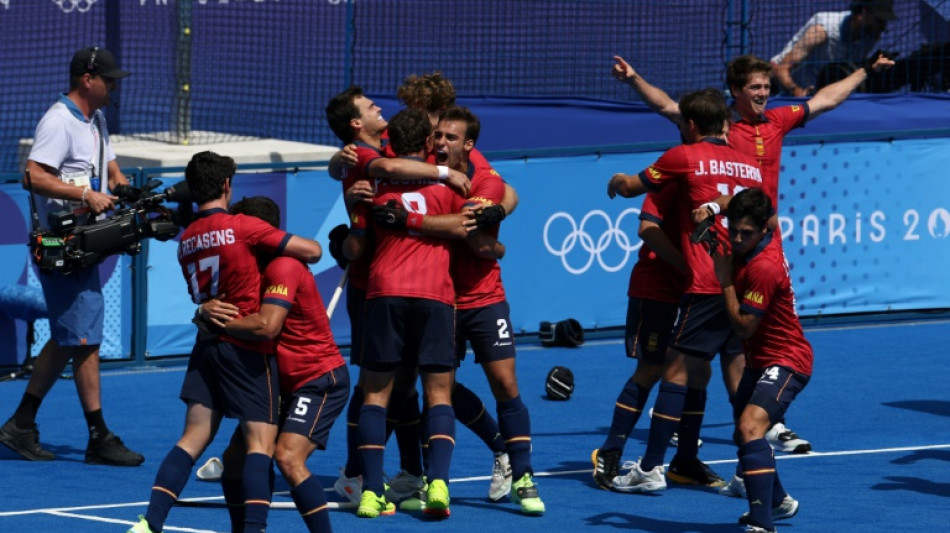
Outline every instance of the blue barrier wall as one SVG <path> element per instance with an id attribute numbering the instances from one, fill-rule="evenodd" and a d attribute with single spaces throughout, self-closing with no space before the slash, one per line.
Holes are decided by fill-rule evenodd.
<path id="1" fill-rule="evenodd" d="M 939 266 L 950 261 L 950 186 L 944 176 L 950 166 L 950 148 L 945 139 L 914 139 L 889 142 L 805 144 L 785 148 L 780 218 L 801 316 L 808 316 L 950 307 L 950 289 Z M 509 250 L 501 265 L 512 311 L 512 326 L 516 331 L 535 332 L 540 321 L 576 317 L 586 329 L 623 325 L 628 277 L 640 242 L 636 236 L 640 200 L 608 199 L 605 193 L 608 177 L 616 171 L 637 172 L 658 158 L 659 152 L 496 161 L 496 169 L 520 191 L 521 205 L 504 224 L 500 237 Z M 282 206 L 285 225 L 292 232 L 324 242 L 331 227 L 346 221 L 339 186 L 322 171 L 241 175 L 235 179 L 235 197 L 267 193 Z M 194 332 L 190 319 L 193 309 L 175 257 L 176 241 L 148 245 L 146 350 L 150 356 L 176 355 L 189 352 Z M 25 192 L 14 184 L 0 186 L 0 223 L 5 230 L 0 236 L 0 285 L 36 282 L 24 244 L 28 215 Z M 106 293 L 113 318 L 107 321 L 107 342 L 103 347 L 103 357 L 126 357 L 129 353 L 130 292 L 125 257 L 103 264 L 109 280 Z M 17 329 L 9 319 L 0 316 L 0 366 L 23 358 L 21 326 L 15 339 L 6 333 Z M 342 273 L 329 257 L 311 268 L 327 303 Z M 339 343 L 350 342 L 343 300 L 331 322 Z"/>

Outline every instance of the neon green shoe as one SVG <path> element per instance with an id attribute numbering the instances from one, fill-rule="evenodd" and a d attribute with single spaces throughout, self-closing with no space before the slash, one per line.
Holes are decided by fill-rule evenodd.
<path id="1" fill-rule="evenodd" d="M 511 501 L 516 504 L 520 504 L 522 513 L 533 515 L 539 515 L 545 513 L 545 506 L 538 494 L 537 486 L 533 481 L 531 474 L 527 473 L 512 484 L 512 489 L 510 495 Z"/>
<path id="2" fill-rule="evenodd" d="M 386 516 L 393 515 L 396 511 L 395 505 L 389 502 L 382 496 L 377 496 L 372 490 L 364 490 L 362 493 L 360 504 L 357 510 L 357 516 L 363 518 L 375 518 L 379 516 Z"/>
<path id="3" fill-rule="evenodd" d="M 429 483 L 425 508 L 423 512 L 425 515 L 437 518 L 447 518 L 450 514 L 449 506 L 450 502 L 449 490 L 444 480 L 436 479 Z"/>
<path id="4" fill-rule="evenodd" d="M 128 529 L 126 533 L 154 533 L 150 528 L 148 523 L 142 515 L 139 515 L 139 521 L 129 529 Z"/>
<path id="5" fill-rule="evenodd" d="M 428 487 L 425 476 L 422 477 L 423 485 L 417 491 L 407 498 L 401 501 L 398 506 L 399 510 L 410 512 L 420 512 L 424 511 L 426 507 L 426 503 Z"/>

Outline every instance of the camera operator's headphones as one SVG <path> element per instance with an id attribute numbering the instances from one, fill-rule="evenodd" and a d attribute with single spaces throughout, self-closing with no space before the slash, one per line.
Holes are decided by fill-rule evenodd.
<path id="1" fill-rule="evenodd" d="M 93 74 L 96 69 L 96 62 L 97 54 L 99 46 L 93 47 L 91 56 L 86 68 L 87 73 Z"/>

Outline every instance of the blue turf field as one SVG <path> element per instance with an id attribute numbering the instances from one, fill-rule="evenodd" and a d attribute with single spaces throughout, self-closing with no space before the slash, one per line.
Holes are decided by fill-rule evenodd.
<path id="1" fill-rule="evenodd" d="M 926 321 L 810 328 L 805 331 L 816 352 L 815 377 L 789 411 L 788 425 L 811 441 L 817 453 L 804 456 L 782 456 L 777 465 L 786 489 L 802 503 L 799 515 L 778 525 L 779 531 L 945 531 L 950 520 L 950 391 L 946 378 L 950 371 L 946 348 L 950 341 L 950 321 Z M 597 339 L 578 349 L 542 348 L 525 342 L 519 349 L 519 374 L 523 397 L 531 410 L 534 439 L 534 464 L 548 513 L 540 518 L 521 516 L 511 503 L 491 504 L 486 497 L 492 457 L 467 429 L 459 425 L 452 471 L 452 517 L 437 524 L 406 513 L 372 520 L 357 519 L 350 510 L 332 511 L 331 519 L 336 532 L 401 531 L 548 533 L 552 531 L 740 532 L 736 519 L 747 508 L 744 500 L 725 498 L 711 491 L 673 487 L 658 496 L 627 495 L 596 490 L 590 483 L 590 450 L 601 444 L 617 393 L 633 369 L 633 361 L 624 358 L 620 339 Z M 60 457 L 52 463 L 28 463 L 0 446 L 0 532 L 123 532 L 144 509 L 158 464 L 180 434 L 184 408 L 177 399 L 183 368 L 105 372 L 103 382 L 106 421 L 130 446 L 146 455 L 146 464 L 137 468 L 87 467 L 82 461 L 85 445 L 85 427 L 72 382 L 62 381 L 51 392 L 38 417 L 43 442 Z M 701 456 L 726 478 L 736 467 L 729 411 L 718 373 L 711 383 Z M 230 531 L 224 509 L 173 508 L 165 532 Z M 542 398 L 544 375 L 555 364 L 569 366 L 576 375 L 577 391 L 569 402 L 552 402 Z M 309 465 L 329 487 L 344 459 L 343 421 L 334 428 L 329 451 L 315 453 Z M 303 524 L 294 510 L 271 510 L 269 532 L 304 531 Z M 18 402 L 26 381 L 0 383 L 0 417 L 8 417 Z M 459 379 L 488 399 L 487 387 L 479 369 L 466 362 Z M 624 459 L 636 459 L 643 449 L 648 420 L 641 420 L 626 447 Z M 183 497 L 218 497 L 218 485 L 192 480 Z M 226 423 L 208 455 L 218 454 L 233 426 Z M 387 452 L 387 471 L 395 473 L 395 452 Z M 280 479 L 277 490 L 287 490 Z"/>

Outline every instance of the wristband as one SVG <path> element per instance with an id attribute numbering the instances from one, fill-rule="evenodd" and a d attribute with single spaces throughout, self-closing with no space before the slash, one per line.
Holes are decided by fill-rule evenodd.
<path id="1" fill-rule="evenodd" d="M 406 228 L 412 230 L 420 230 L 422 226 L 424 215 L 417 213 L 409 213 L 406 220 Z"/>
<path id="2" fill-rule="evenodd" d="M 443 165 L 439 165 L 438 167 L 437 165 L 438 173 L 438 179 L 440 180 L 444 180 L 448 178 L 449 176 L 449 167 Z"/>
<path id="3" fill-rule="evenodd" d="M 81 203 L 86 204 L 87 203 L 86 196 L 90 189 L 89 187 L 84 187 L 83 190 L 81 198 Z"/>
<path id="4" fill-rule="evenodd" d="M 719 215 L 721 211 L 721 208 L 719 204 L 715 202 L 709 202 L 701 205 L 700 208 L 707 208 L 712 211 L 713 215 Z"/>

